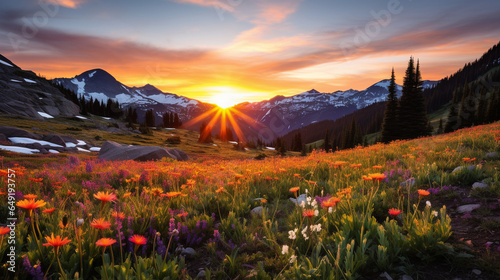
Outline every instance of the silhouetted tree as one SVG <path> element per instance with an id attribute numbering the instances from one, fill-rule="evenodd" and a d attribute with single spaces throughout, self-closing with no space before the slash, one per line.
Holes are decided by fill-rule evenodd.
<path id="1" fill-rule="evenodd" d="M 154 113 L 152 109 L 146 110 L 145 121 L 146 126 L 151 127 L 155 127 L 155 118 Z"/>
<path id="2" fill-rule="evenodd" d="M 388 87 L 389 94 L 388 95 L 382 128 L 381 135 L 381 141 L 385 143 L 398 139 L 399 135 L 400 129 L 398 121 L 398 99 L 396 95 L 396 87 L 394 69 L 393 67 L 392 71 L 390 83 Z"/>

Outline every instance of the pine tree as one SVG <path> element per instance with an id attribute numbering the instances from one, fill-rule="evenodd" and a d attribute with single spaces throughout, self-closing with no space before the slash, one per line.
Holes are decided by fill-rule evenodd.
<path id="1" fill-rule="evenodd" d="M 388 89 L 389 92 L 387 100 L 384 118 L 382 126 L 382 142 L 386 143 L 390 142 L 399 138 L 399 132 L 400 128 L 398 126 L 398 100 L 396 94 L 396 86 L 395 79 L 394 68 L 392 69 L 391 80 Z"/>
<path id="2" fill-rule="evenodd" d="M 419 62 L 417 62 L 417 66 L 415 70 L 413 57 L 411 57 L 406 71 L 403 86 L 402 95 L 400 103 L 399 120 L 399 124 L 401 128 L 401 138 L 406 139 L 416 138 L 422 136 L 428 135 L 428 117 L 424 97 L 422 93 L 422 84 L 423 84 L 420 72 Z"/>
<path id="3" fill-rule="evenodd" d="M 170 127 L 170 121 L 169 114 L 170 113 L 166 112 L 162 115 L 163 125 L 163 127 L 166 128 Z"/>
<path id="4" fill-rule="evenodd" d="M 459 124 L 458 120 L 458 108 L 459 104 L 458 103 L 459 93 L 460 89 L 455 89 L 453 95 L 452 103 L 449 112 L 446 124 L 444 130 L 445 133 L 448 133 L 458 129 Z"/>
<path id="5" fill-rule="evenodd" d="M 146 110 L 145 121 L 146 126 L 151 127 L 155 127 L 155 118 L 154 113 L 152 109 Z"/>
<path id="6" fill-rule="evenodd" d="M 459 117 L 459 128 L 469 127 L 473 125 L 474 121 L 475 111 L 475 99 L 471 88 L 466 79 L 463 89 L 462 98 L 460 103 L 460 107 L 458 115 Z"/>
<path id="7" fill-rule="evenodd" d="M 324 140 L 323 147 L 325 151 L 325 152 L 329 152 L 331 149 L 329 137 L 329 132 L 327 129 Z"/>
<path id="8" fill-rule="evenodd" d="M 487 91 L 486 87 L 482 87 L 480 91 L 479 96 L 478 106 L 476 111 L 476 115 L 475 117 L 478 125 L 483 124 L 486 122 L 487 104 Z"/>
<path id="9" fill-rule="evenodd" d="M 176 128 L 180 127 L 180 121 L 179 117 L 177 113 L 175 113 L 173 123 L 173 127 Z"/>
<path id="10" fill-rule="evenodd" d="M 439 124 L 436 134 L 443 134 L 444 132 L 443 122 L 442 117 L 439 122 Z"/>
<path id="11" fill-rule="evenodd" d="M 138 123 L 138 117 L 137 110 L 134 108 L 132 113 L 131 120 L 132 123 Z"/>

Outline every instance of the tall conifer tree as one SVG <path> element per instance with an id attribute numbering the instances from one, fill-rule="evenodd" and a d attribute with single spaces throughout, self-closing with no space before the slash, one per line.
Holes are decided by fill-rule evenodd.
<path id="1" fill-rule="evenodd" d="M 398 125 L 398 99 L 396 95 L 396 87 L 394 69 L 393 67 L 392 71 L 390 83 L 388 87 L 389 94 L 388 95 L 385 112 L 384 118 L 382 126 L 382 142 L 387 143 L 394 140 L 398 139 L 399 135 L 399 131 L 400 129 Z"/>

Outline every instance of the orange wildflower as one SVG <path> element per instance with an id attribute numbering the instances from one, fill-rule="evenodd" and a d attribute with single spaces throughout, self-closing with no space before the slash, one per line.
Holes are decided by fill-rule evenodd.
<path id="1" fill-rule="evenodd" d="M 0 227 L 0 235 L 2 235 L 6 234 L 10 232 L 10 228 L 6 227 Z"/>
<path id="2" fill-rule="evenodd" d="M 362 178 L 366 181 L 370 181 L 374 179 L 369 176 L 363 175 Z"/>
<path id="3" fill-rule="evenodd" d="M 235 176 L 237 179 L 242 178 L 245 176 L 241 174 L 235 174 Z"/>
<path id="4" fill-rule="evenodd" d="M 419 189 L 417 190 L 420 196 L 426 196 L 430 194 L 428 191 L 421 189 Z"/>
<path id="5" fill-rule="evenodd" d="M 34 199 L 27 200 L 29 199 L 25 199 L 16 203 L 17 206 L 31 211 L 31 210 L 42 207 L 43 206 L 47 203 L 42 200 L 35 201 Z"/>
<path id="6" fill-rule="evenodd" d="M 42 178 L 29 178 L 27 179 L 33 182 L 40 182 L 44 179 Z"/>
<path id="7" fill-rule="evenodd" d="M 315 216 L 315 210 L 311 209 L 305 209 L 303 212 L 303 216 L 306 217 L 310 218 L 314 216 Z"/>
<path id="8" fill-rule="evenodd" d="M 289 189 L 290 192 L 294 192 L 294 193 L 298 191 L 300 188 L 301 187 L 293 187 Z"/>
<path id="9" fill-rule="evenodd" d="M 125 214 L 122 212 L 113 211 L 111 214 L 112 217 L 119 219 L 123 219 L 125 218 Z"/>
<path id="10" fill-rule="evenodd" d="M 44 213 L 52 214 L 55 209 L 56 208 L 52 208 L 50 209 L 46 209 L 41 212 Z"/>
<path id="11" fill-rule="evenodd" d="M 151 192 L 154 196 L 160 196 L 163 192 L 163 190 L 159 188 L 153 188 L 152 187 Z"/>
<path id="12" fill-rule="evenodd" d="M 380 169 L 384 168 L 380 165 L 376 165 L 371 168 L 375 169 Z"/>
<path id="13" fill-rule="evenodd" d="M 96 245 L 103 247 L 106 247 L 111 245 L 117 242 L 116 241 L 115 239 L 107 238 L 103 238 L 99 239 L 96 243 Z"/>
<path id="14" fill-rule="evenodd" d="M 214 192 L 219 193 L 225 190 L 224 187 L 221 187 L 219 188 Z"/>
<path id="15" fill-rule="evenodd" d="M 334 207 L 338 201 L 339 202 L 340 202 L 340 198 L 332 197 L 330 199 L 326 200 L 321 203 L 321 206 L 325 208 Z"/>
<path id="16" fill-rule="evenodd" d="M 362 166 L 361 164 L 350 164 L 352 165 L 348 165 L 353 168 L 358 168 Z"/>
<path id="17" fill-rule="evenodd" d="M 173 191 L 175 192 L 168 192 L 164 194 L 161 194 L 161 196 L 165 196 L 170 198 L 175 197 L 182 195 L 184 196 L 181 192 L 177 192 Z"/>
<path id="18" fill-rule="evenodd" d="M 124 199 L 125 198 L 131 195 L 133 193 L 129 192 L 125 192 L 127 193 L 123 194 L 122 198 Z"/>
<path id="19" fill-rule="evenodd" d="M 95 198 L 100 200 L 104 203 L 105 202 L 113 201 L 117 199 L 116 195 L 113 193 L 105 192 L 107 193 L 101 192 L 96 193 L 98 194 L 94 194 L 94 196 Z"/>
<path id="20" fill-rule="evenodd" d="M 106 221 L 102 218 L 98 218 L 100 219 L 95 219 L 91 222 L 91 226 L 95 228 L 103 230 L 104 229 L 109 229 L 111 225 L 111 223 L 107 221 Z"/>
<path id="21" fill-rule="evenodd" d="M 394 208 L 390 208 L 392 209 L 389 209 L 388 213 L 393 216 L 395 216 L 399 215 L 402 211 L 398 209 Z"/>
<path id="22" fill-rule="evenodd" d="M 379 173 L 372 173 L 374 174 L 369 174 L 369 178 L 370 177 L 375 180 L 380 181 L 386 178 L 387 176 L 385 174 Z"/>
<path id="23" fill-rule="evenodd" d="M 33 200 L 37 198 L 39 196 L 32 194 L 27 194 L 22 196 L 26 199 L 28 199 Z"/>
<path id="24" fill-rule="evenodd" d="M 292 175 L 295 177 L 300 177 L 300 174 L 296 173 Z"/>
<path id="25" fill-rule="evenodd" d="M 129 238 L 129 241 L 137 245 L 145 245 L 147 243 L 147 239 L 143 236 L 139 235 L 134 235 Z"/>
<path id="26" fill-rule="evenodd" d="M 54 234 L 52 232 L 51 237 L 47 236 L 45 238 L 47 241 L 47 243 L 44 243 L 43 246 L 53 246 L 57 252 L 58 247 L 62 246 L 72 241 L 66 238 L 62 239 L 59 235 L 55 237 L 54 238 Z"/>
<path id="27" fill-rule="evenodd" d="M 267 203 L 267 200 L 263 198 L 259 200 L 262 202 L 260 203 Z"/>
<path id="28" fill-rule="evenodd" d="M 183 218 L 181 217 L 185 217 L 189 214 L 186 212 L 181 213 L 177 214 L 177 217 Z"/>

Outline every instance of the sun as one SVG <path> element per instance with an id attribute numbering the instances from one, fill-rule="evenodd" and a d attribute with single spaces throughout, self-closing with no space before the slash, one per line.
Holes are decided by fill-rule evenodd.
<path id="1" fill-rule="evenodd" d="M 223 109 L 226 109 L 233 106 L 237 104 L 237 100 L 235 100 L 236 94 L 228 92 L 221 92 L 214 94 L 211 99 L 211 102 L 215 104 L 219 107 Z"/>

